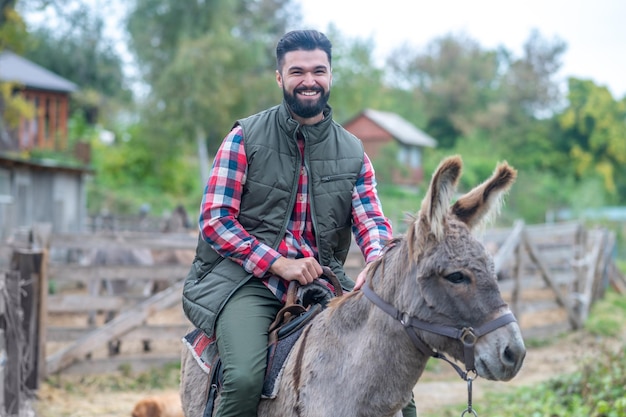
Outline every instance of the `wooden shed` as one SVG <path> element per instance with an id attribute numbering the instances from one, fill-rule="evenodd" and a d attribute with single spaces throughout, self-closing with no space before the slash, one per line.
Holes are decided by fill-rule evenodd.
<path id="1" fill-rule="evenodd" d="M 6 239 L 17 231 L 29 228 L 36 223 L 47 223 L 52 225 L 52 231 L 59 233 L 73 233 L 83 231 L 87 216 L 86 194 L 87 182 L 92 173 L 90 168 L 64 165 L 52 160 L 24 160 L 17 157 L 0 153 L 0 239 Z"/>
<path id="2" fill-rule="evenodd" d="M 433 148 L 437 146 L 437 141 L 396 113 L 381 111 L 370 109 L 366 109 L 343 125 L 344 128 L 359 138 L 363 142 L 366 153 L 375 163 L 376 159 L 382 156 L 383 147 L 394 142 L 398 145 L 397 159 L 398 163 L 405 167 L 409 175 L 401 175 L 400 170 L 394 174 L 394 183 L 409 185 L 421 184 L 423 178 L 422 155 L 424 148 Z"/>
<path id="3" fill-rule="evenodd" d="M 69 98 L 71 93 L 77 90 L 76 84 L 10 51 L 0 51 L 0 81 L 13 83 L 15 92 L 31 103 L 36 110 L 33 118 L 21 120 L 18 128 L 9 132 L 10 142 L 4 141 L 0 142 L 3 150 L 28 150 L 34 148 L 39 148 L 55 150 L 65 150 L 67 146 L 67 126 L 69 110 Z"/>

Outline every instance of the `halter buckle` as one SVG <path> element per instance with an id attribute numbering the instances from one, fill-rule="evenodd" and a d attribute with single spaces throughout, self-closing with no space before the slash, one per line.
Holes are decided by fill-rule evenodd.
<path id="1" fill-rule="evenodd" d="M 403 312 L 400 314 L 400 318 L 399 320 L 401 324 L 405 327 L 409 327 L 410 323 L 410 315 L 407 313 L 409 312 Z"/>
<path id="2" fill-rule="evenodd" d="M 474 346 L 478 340 L 478 336 L 474 333 L 474 329 L 470 327 L 468 329 L 467 327 L 462 329 L 460 339 L 465 346 Z"/>

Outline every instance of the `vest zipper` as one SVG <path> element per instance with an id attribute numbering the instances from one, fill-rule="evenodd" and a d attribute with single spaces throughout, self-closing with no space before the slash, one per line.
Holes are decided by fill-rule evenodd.
<path id="1" fill-rule="evenodd" d="M 342 174 L 338 174 L 329 176 L 325 176 L 321 177 L 321 181 L 324 182 L 328 182 L 335 181 L 343 179 L 351 179 L 356 178 L 356 175 L 352 173 L 346 173 Z"/>

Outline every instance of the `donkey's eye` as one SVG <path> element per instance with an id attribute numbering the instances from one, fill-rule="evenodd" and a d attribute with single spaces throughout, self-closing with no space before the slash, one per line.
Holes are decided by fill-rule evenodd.
<path id="1" fill-rule="evenodd" d="M 467 282 L 469 282 L 469 278 L 463 273 L 458 271 L 452 273 L 445 276 L 445 279 L 454 284 L 459 284 Z"/>

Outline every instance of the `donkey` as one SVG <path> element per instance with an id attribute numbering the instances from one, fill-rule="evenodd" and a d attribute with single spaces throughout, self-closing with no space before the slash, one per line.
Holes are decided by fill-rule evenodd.
<path id="1" fill-rule="evenodd" d="M 413 389 L 431 356 L 446 358 L 445 354 L 465 363 L 467 370 L 487 379 L 507 381 L 513 378 L 521 368 L 526 352 L 519 327 L 500 294 L 492 258 L 471 232 L 500 206 L 503 195 L 513 183 L 518 173 L 505 162 L 498 164 L 492 176 L 450 206 L 462 169 L 462 160 L 458 155 L 442 160 L 434 175 L 418 214 L 412 218 L 407 233 L 389 243 L 383 255 L 369 267 L 366 281 L 362 289 L 335 298 L 304 330 L 286 360 L 276 399 L 261 399 L 257 416 L 330 417 L 381 417 L 402 416 L 400 411 L 410 400 Z M 186 417 L 203 417 L 208 389 L 207 376 L 195 362 L 190 353 L 184 348 L 181 368 L 181 398 Z"/>

